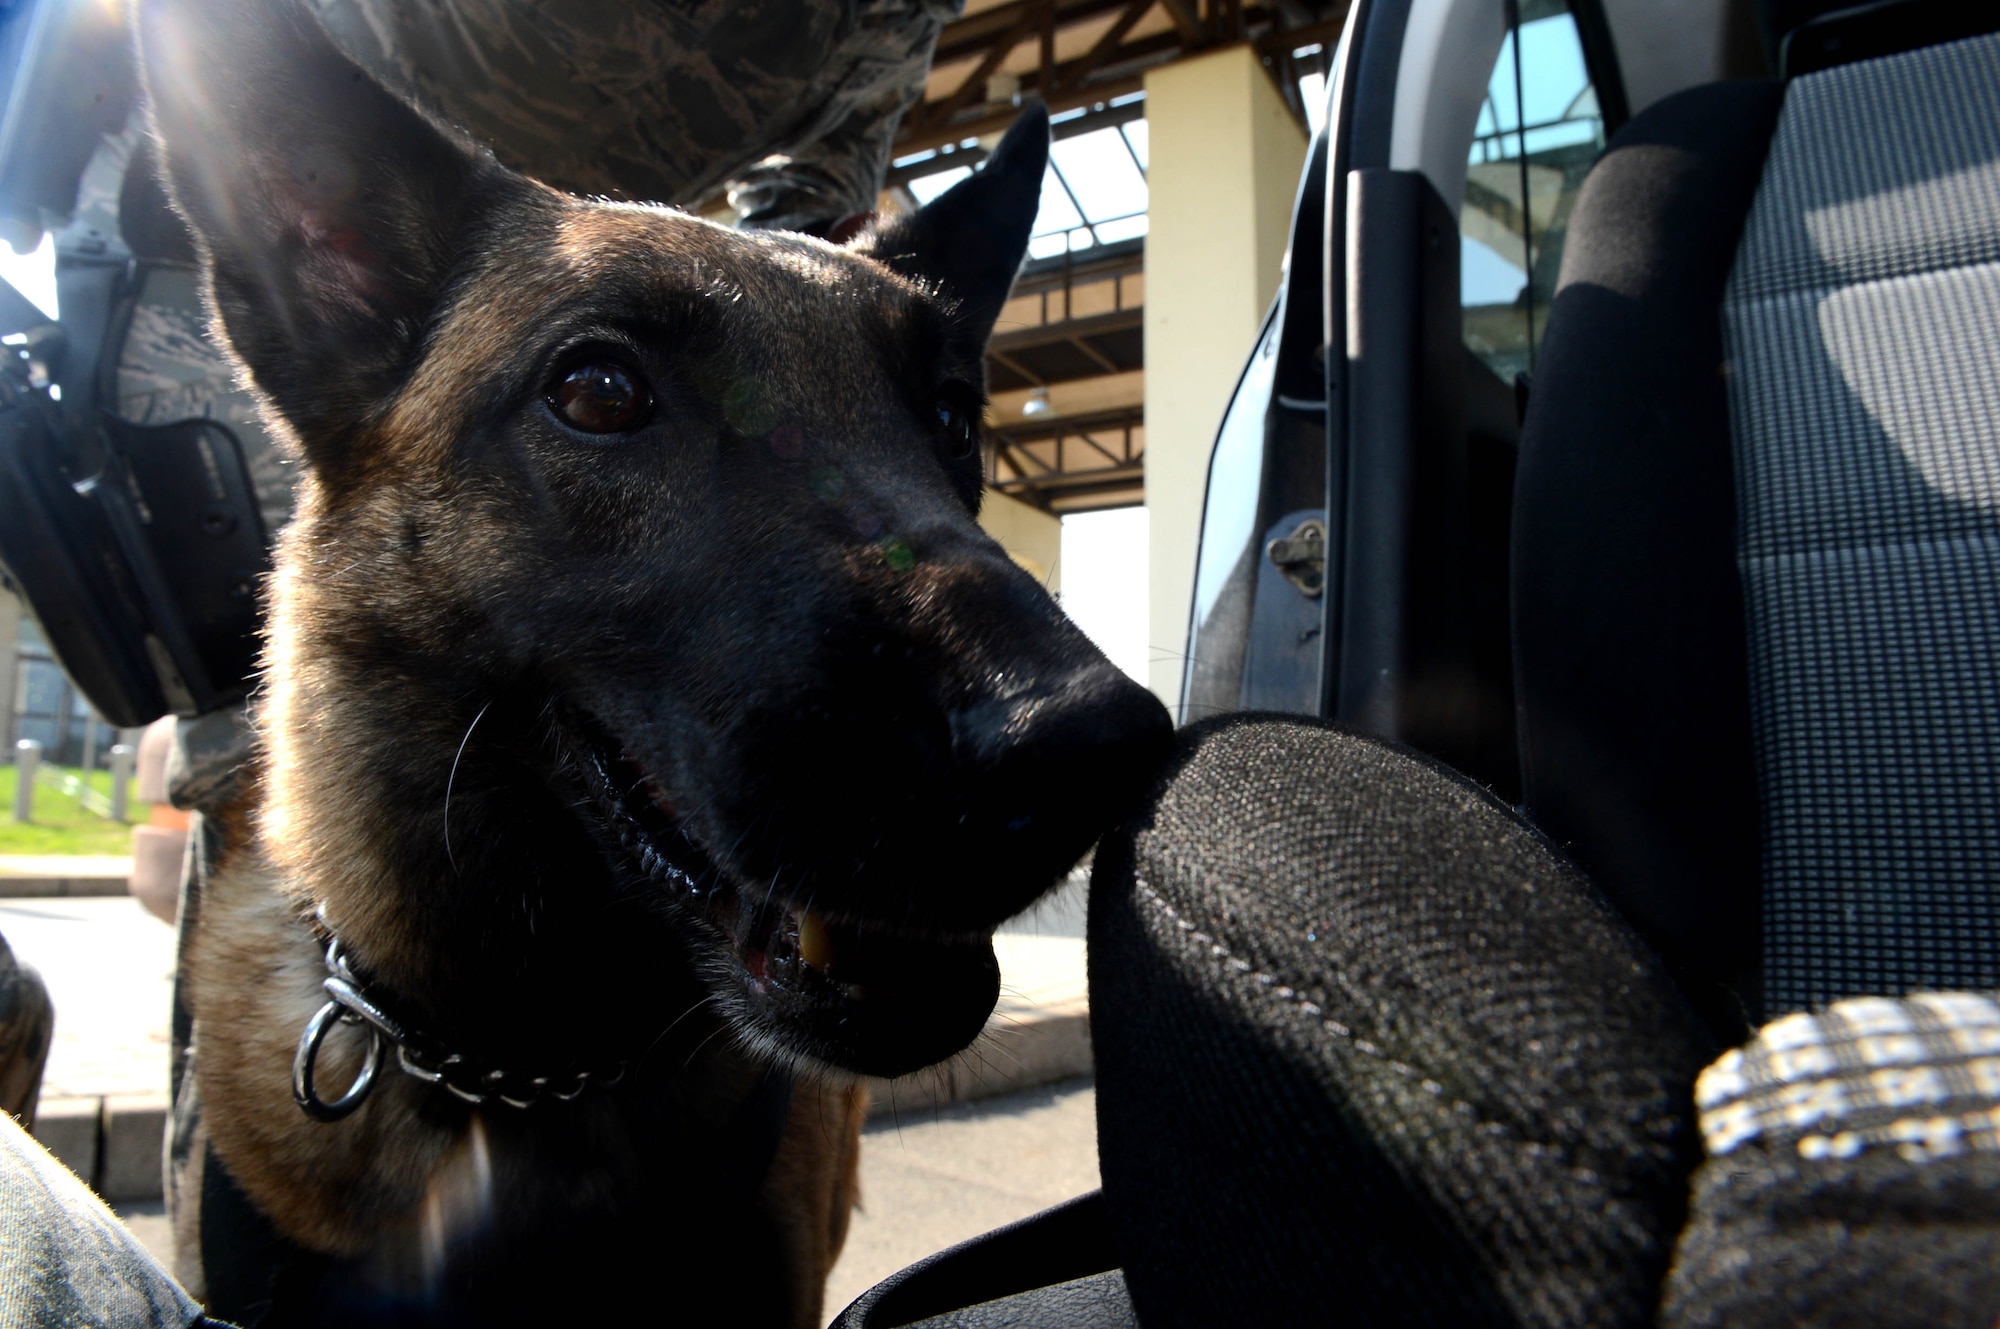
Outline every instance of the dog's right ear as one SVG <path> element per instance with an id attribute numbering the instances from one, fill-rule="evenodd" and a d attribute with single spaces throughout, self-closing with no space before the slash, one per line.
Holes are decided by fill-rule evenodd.
<path id="1" fill-rule="evenodd" d="M 340 51 L 298 0 L 138 0 L 135 16 L 154 129 L 163 146 L 164 176 L 175 205 L 190 226 L 212 290 L 213 311 L 256 384 L 292 426 L 311 464 L 325 472 L 349 466 L 355 430 L 407 374 L 424 329 L 443 297 L 458 239 L 496 189 L 515 179 L 376 83 Z"/>
<path id="2" fill-rule="evenodd" d="M 970 354 L 977 357 L 982 351 L 1023 261 L 1040 201 L 1050 148 L 1049 113 L 1043 104 L 1028 105 L 978 171 L 914 213 L 898 218 L 858 243 L 858 248 L 903 274 L 936 287 L 958 307 L 960 331 L 970 343 Z"/>

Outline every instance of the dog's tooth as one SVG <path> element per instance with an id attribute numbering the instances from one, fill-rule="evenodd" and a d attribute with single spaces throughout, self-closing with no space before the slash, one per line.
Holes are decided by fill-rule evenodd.
<path id="1" fill-rule="evenodd" d="M 807 910 L 800 913 L 798 927 L 798 954 L 809 967 L 825 972 L 831 971 L 834 958 L 834 946 L 831 931 L 820 917 L 811 911 Z"/>

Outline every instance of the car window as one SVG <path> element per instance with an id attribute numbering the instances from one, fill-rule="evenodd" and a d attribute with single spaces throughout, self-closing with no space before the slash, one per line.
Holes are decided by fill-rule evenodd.
<path id="1" fill-rule="evenodd" d="M 1183 678 L 1182 721 L 1237 709 L 1261 542 L 1256 539 L 1263 487 L 1268 415 L 1275 386 L 1281 323 L 1274 305 L 1241 377 L 1218 434 L 1209 469 L 1191 623 L 1189 668 Z"/>
<path id="2" fill-rule="evenodd" d="M 1583 179 L 1605 142 L 1604 124 L 1575 19 L 1561 0 L 1523 0 L 1509 4 L 1509 29 L 1492 72 L 1469 155 L 1465 193 L 1461 213 L 1461 285 L 1465 343 L 1507 384 L 1532 371 L 1535 351 L 1554 291 L 1566 226 Z"/>

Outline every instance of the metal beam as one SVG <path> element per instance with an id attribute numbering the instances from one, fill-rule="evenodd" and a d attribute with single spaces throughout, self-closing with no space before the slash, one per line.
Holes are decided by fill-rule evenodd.
<path id="1" fill-rule="evenodd" d="M 1133 101 L 1115 107 L 1104 106 L 1052 125 L 1052 138 L 1057 141 L 1143 119 L 1145 112 L 1144 101 Z M 946 152 L 900 167 L 892 167 L 885 178 L 885 187 L 895 187 L 917 178 L 957 166 L 977 167 L 988 155 L 985 148 L 975 145 L 971 147 L 955 147 Z M 999 112 L 1002 129 L 1018 117 L 1019 111 L 1010 107 Z M 1107 94 L 1099 86 L 1085 94 L 1086 105 L 1100 100 Z M 961 129 L 952 127 L 949 141 L 955 142 L 964 135 Z M 1067 109 L 1052 105 L 1052 110 Z M 898 144 L 899 156 L 903 145 Z"/>
<path id="2" fill-rule="evenodd" d="M 1021 113 L 1010 105 L 954 124 L 914 129 L 905 121 L 904 136 L 897 140 L 894 151 L 899 156 L 939 147 L 947 143 L 1004 131 Z M 1143 90 L 1143 79 L 1137 75 L 1124 79 L 1099 83 L 1085 89 L 1066 92 L 1046 100 L 1052 114 L 1075 109 Z"/>
<path id="3" fill-rule="evenodd" d="M 1296 73 L 1288 52 L 1299 45 L 1335 43 L 1344 23 L 1349 0 L 1260 0 L 1256 3 L 1210 0 L 1213 22 L 1204 20 L 1198 0 L 1156 0 L 1174 22 L 1174 28 L 1130 41 L 1129 33 L 1152 9 L 1140 0 L 1018 0 L 949 24 L 940 38 L 935 59 L 940 66 L 981 56 L 972 74 L 948 95 L 912 109 L 894 146 L 900 156 L 1003 130 L 1018 113 L 1014 106 L 975 109 L 972 96 L 1023 41 L 1039 40 L 1041 61 L 1021 75 L 1022 96 L 1039 96 L 1055 113 L 1092 105 L 1143 90 L 1143 72 L 1215 45 L 1220 33 L 1253 41 L 1275 79 L 1287 84 L 1296 115 Z M 1053 62 L 1054 34 L 1115 12 L 1119 17 L 1086 54 L 1065 62 Z M 1294 21 L 1303 11 L 1317 19 L 1301 27 Z"/>
<path id="4" fill-rule="evenodd" d="M 1128 0 L 1056 0 L 1052 5 L 1043 0 L 1016 0 L 954 21 L 942 29 L 933 54 L 933 66 L 942 66 L 980 54 L 990 42 L 1015 27 L 1024 15 L 1034 18 L 1047 9 L 1057 30 L 1084 23 L 1121 8 Z"/>
<path id="5" fill-rule="evenodd" d="M 1161 6 L 1173 21 L 1183 40 L 1190 49 L 1198 49 L 1208 44 L 1212 36 L 1198 14 L 1198 0 L 1160 0 Z"/>
<path id="6" fill-rule="evenodd" d="M 1107 374 L 1119 373 L 1121 368 L 1095 347 L 1073 332 L 1064 338 L 1065 342 L 1074 348 L 1098 366 Z"/>
<path id="7" fill-rule="evenodd" d="M 1037 293 L 1088 282 L 1144 272 L 1144 240 L 1136 238 L 1100 245 L 1084 251 L 1030 261 L 1024 267 L 1013 289 L 1014 296 Z"/>
<path id="8" fill-rule="evenodd" d="M 1132 307 L 1073 319 L 1055 320 L 1036 326 L 1010 328 L 995 334 L 989 344 L 989 351 L 1009 353 L 1028 348 L 1140 328 L 1143 324 L 1143 306 Z M 1118 372 L 1117 367 L 1106 363 L 1107 371 Z"/>
<path id="9" fill-rule="evenodd" d="M 999 426 L 987 425 L 987 433 L 992 440 L 1016 447 L 1028 444 L 1058 440 L 1065 436 L 1089 432 L 1121 432 L 1125 434 L 1128 450 L 1124 460 L 1137 461 L 1142 452 L 1130 452 L 1130 430 L 1144 425 L 1143 407 L 1134 405 L 1067 417 L 1045 416 Z"/>
<path id="10" fill-rule="evenodd" d="M 1028 383 L 1032 386 L 1046 386 L 1039 375 L 1001 351 L 995 348 L 989 343 L 986 353 L 988 357 Z"/>
<path id="11" fill-rule="evenodd" d="M 1038 14 L 1037 7 L 1024 6 L 1018 20 L 989 47 L 981 60 L 954 92 L 940 102 L 924 102 L 912 111 L 910 118 L 926 126 L 943 125 L 969 102 L 976 90 L 984 101 L 984 87 L 987 80 L 1010 55 L 1015 46 L 1032 35 Z"/>
<path id="12" fill-rule="evenodd" d="M 1152 8 L 1153 0 L 1132 0 L 1124 12 L 1085 55 L 1059 70 L 1052 62 L 1046 66 L 1052 75 L 1042 85 L 1052 92 L 1079 86 L 1108 58 L 1116 51 L 1133 26 Z"/>

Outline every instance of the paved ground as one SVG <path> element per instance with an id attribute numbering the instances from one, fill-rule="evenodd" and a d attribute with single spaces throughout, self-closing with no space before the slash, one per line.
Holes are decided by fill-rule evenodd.
<path id="1" fill-rule="evenodd" d="M 828 1285 L 828 1317 L 882 1278 L 931 1253 L 1095 1188 L 1098 1184 L 1093 1087 L 1087 1078 L 900 1119 L 876 1118 L 865 1132 L 862 1159 L 862 1211 L 855 1216 L 847 1245 Z"/>
<path id="2" fill-rule="evenodd" d="M 18 958 L 38 968 L 50 992 L 56 1011 L 55 1037 L 44 1079 L 43 1098 L 58 1098 L 167 1092 L 169 1010 L 175 933 L 129 897 L 0 899 L 0 931 Z"/>

